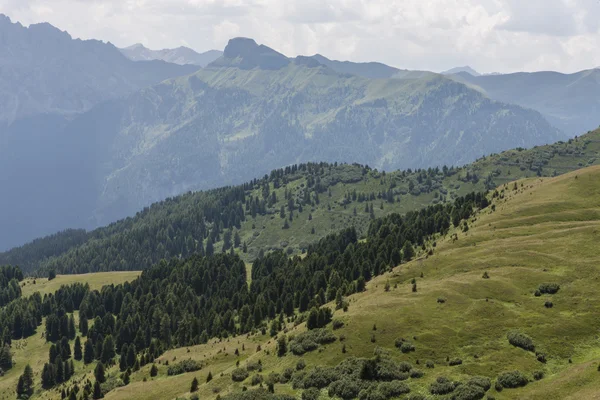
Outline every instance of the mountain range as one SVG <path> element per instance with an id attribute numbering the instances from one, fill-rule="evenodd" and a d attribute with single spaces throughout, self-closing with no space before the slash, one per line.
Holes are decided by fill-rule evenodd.
<path id="1" fill-rule="evenodd" d="M 92 228 L 135 213 L 146 205 L 180 193 L 240 183 L 285 165 L 313 161 L 357 162 L 381 169 L 414 168 L 465 164 L 481 156 L 519 146 L 528 147 L 553 142 L 568 137 L 528 104 L 517 105 L 495 100 L 476 84 L 458 81 L 461 75 L 446 76 L 425 71 L 407 71 L 377 63 L 339 62 L 320 55 L 290 58 L 251 39 L 231 39 L 222 56 L 201 69 L 196 65 L 178 65 L 161 60 L 132 61 L 110 43 L 78 40 L 45 23 L 25 28 L 4 16 L 0 22 L 0 43 L 4 51 L 0 57 L 0 68 L 5 71 L 33 68 L 21 88 L 3 74 L 1 81 L 4 127 L 0 131 L 0 182 L 10 195 L 0 198 L 0 224 L 13 228 L 0 234 L 0 249 L 69 227 Z"/>
<path id="2" fill-rule="evenodd" d="M 125 56 L 134 61 L 142 61 L 159 60 L 180 65 L 185 65 L 189 64 L 204 67 L 222 56 L 223 52 L 216 50 L 210 50 L 203 53 L 199 53 L 187 47 L 182 46 L 174 49 L 150 50 L 143 45 L 138 43 L 120 50 Z"/>

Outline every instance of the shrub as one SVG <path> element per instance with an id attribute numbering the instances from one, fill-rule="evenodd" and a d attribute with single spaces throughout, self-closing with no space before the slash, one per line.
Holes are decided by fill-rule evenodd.
<path id="1" fill-rule="evenodd" d="M 544 374 L 545 375 L 543 371 L 535 371 L 533 374 L 533 376 L 534 380 L 538 381 L 544 378 Z"/>
<path id="2" fill-rule="evenodd" d="M 542 363 L 546 363 L 547 362 L 545 353 L 537 352 L 536 353 L 536 357 L 538 361 Z"/>
<path id="3" fill-rule="evenodd" d="M 332 325 L 334 330 L 340 329 L 341 328 L 344 326 L 344 322 L 342 320 L 336 319 L 334 319 Z"/>
<path id="4" fill-rule="evenodd" d="M 430 385 L 430 393 L 436 395 L 443 395 L 451 393 L 454 391 L 457 385 L 445 377 L 438 377 L 435 382 Z"/>
<path id="5" fill-rule="evenodd" d="M 395 340 L 395 346 L 400 349 L 402 353 L 407 353 L 415 351 L 415 346 L 411 343 L 400 338 L 399 338 Z"/>
<path id="6" fill-rule="evenodd" d="M 410 371 L 410 377 L 414 379 L 422 378 L 424 375 L 423 371 L 422 371 L 418 369 L 412 369 L 414 370 Z"/>
<path id="7" fill-rule="evenodd" d="M 508 333 L 507 337 L 510 344 L 516 347 L 518 347 L 528 351 L 535 351 L 535 347 L 532 339 L 528 336 L 522 333 L 515 331 Z"/>
<path id="8" fill-rule="evenodd" d="M 553 302 L 549 301 L 546 301 L 544 304 L 545 307 L 548 308 L 553 308 Z"/>
<path id="9" fill-rule="evenodd" d="M 390 382 L 383 382 L 378 385 L 377 389 L 384 397 L 386 399 L 398 397 L 401 395 L 406 394 L 410 392 L 410 388 L 404 383 L 396 381 Z"/>
<path id="10" fill-rule="evenodd" d="M 503 388 L 516 388 L 526 386 L 528 383 L 528 379 L 524 374 L 519 371 L 512 371 L 503 373 L 498 376 L 498 381 Z"/>
<path id="11" fill-rule="evenodd" d="M 464 385 L 459 385 L 453 393 L 453 400 L 478 400 L 482 399 L 486 395 L 484 390 L 481 386 L 473 385 L 466 384 Z"/>
<path id="12" fill-rule="evenodd" d="M 317 400 L 320 396 L 320 390 L 316 388 L 311 388 L 304 390 L 302 394 L 302 400 Z"/>
<path id="13" fill-rule="evenodd" d="M 283 373 L 280 377 L 280 383 L 285 384 L 289 382 L 292 378 L 293 374 L 293 370 L 290 368 L 286 368 Z"/>
<path id="14" fill-rule="evenodd" d="M 304 359 L 299 359 L 296 365 L 296 370 L 301 370 L 305 369 L 306 365 L 306 363 Z"/>
<path id="15" fill-rule="evenodd" d="M 426 400 L 426 397 L 424 395 L 420 394 L 412 394 L 406 399 L 409 400 Z"/>
<path id="16" fill-rule="evenodd" d="M 346 400 L 357 398 L 360 390 L 360 387 L 356 380 L 344 379 L 333 382 L 330 384 L 328 392 L 329 397 L 333 398 L 335 397 L 339 397 Z"/>
<path id="17" fill-rule="evenodd" d="M 176 364 L 170 365 L 167 371 L 167 375 L 170 376 L 182 374 L 188 372 L 192 372 L 200 370 L 202 367 L 201 363 L 193 360 L 185 360 Z"/>
<path id="18" fill-rule="evenodd" d="M 434 362 L 430 360 L 427 360 L 425 364 L 427 368 L 433 369 L 435 366 Z"/>
<path id="19" fill-rule="evenodd" d="M 263 381 L 263 376 L 259 374 L 256 374 L 252 376 L 251 381 L 251 386 L 255 386 L 261 384 Z"/>
<path id="20" fill-rule="evenodd" d="M 462 364 L 462 360 L 458 358 L 454 358 L 449 361 L 449 366 L 455 366 L 460 365 Z"/>
<path id="21" fill-rule="evenodd" d="M 248 378 L 249 374 L 245 369 L 239 368 L 237 368 L 232 371 L 232 375 L 231 376 L 233 381 L 236 382 L 241 382 Z"/>
<path id="22" fill-rule="evenodd" d="M 467 385 L 478 386 L 482 388 L 487 392 L 491 387 L 491 381 L 489 378 L 481 376 L 473 376 L 475 377 L 471 377 L 467 383 Z"/>
<path id="23" fill-rule="evenodd" d="M 256 362 L 248 362 L 246 366 L 246 370 L 250 372 L 255 371 L 262 371 L 262 365 L 260 361 Z"/>
<path id="24" fill-rule="evenodd" d="M 339 379 L 339 376 L 333 368 L 326 368 L 316 367 L 308 372 L 303 379 L 303 387 L 306 388 L 314 387 L 320 389 L 324 388 L 328 386 L 333 382 Z"/>
<path id="25" fill-rule="evenodd" d="M 411 364 L 407 362 L 402 362 L 398 364 L 398 369 L 402 372 L 410 372 L 412 369 L 413 368 Z"/>
<path id="26" fill-rule="evenodd" d="M 496 381 L 494 386 L 496 391 L 498 392 L 502 392 L 503 388 L 502 384 L 497 380 L 498 381 Z"/>
<path id="27" fill-rule="evenodd" d="M 314 329 L 314 330 L 301 333 L 294 338 L 290 340 L 288 347 L 291 352 L 296 355 L 302 355 L 307 352 L 314 351 L 321 344 L 326 344 L 336 342 L 336 337 L 332 333 L 324 329 Z"/>
<path id="28" fill-rule="evenodd" d="M 561 286 L 555 283 L 544 283 L 539 285 L 538 289 L 540 293 L 545 294 L 554 294 L 558 292 Z"/>

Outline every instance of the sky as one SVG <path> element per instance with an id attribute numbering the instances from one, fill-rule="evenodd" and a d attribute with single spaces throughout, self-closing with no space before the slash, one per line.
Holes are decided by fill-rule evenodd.
<path id="1" fill-rule="evenodd" d="M 120 47 L 141 43 L 153 49 L 187 46 L 199 51 L 224 48 L 230 38 L 239 36 L 250 37 L 289 56 L 322 54 L 332 59 L 359 61 L 379 61 L 399 68 L 441 71 L 458 66 L 468 65 L 483 73 L 549 70 L 571 72 L 600 66 L 600 0 L 0 0 L 0 12 L 25 25 L 41 22 L 48 22 L 78 38 L 109 41 Z"/>

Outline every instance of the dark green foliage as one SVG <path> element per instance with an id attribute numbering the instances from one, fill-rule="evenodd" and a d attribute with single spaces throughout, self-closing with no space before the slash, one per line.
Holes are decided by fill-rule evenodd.
<path id="1" fill-rule="evenodd" d="M 190 391 L 192 393 L 196 392 L 198 389 L 199 383 L 197 378 L 195 377 L 194 377 L 191 384 Z"/>
<path id="2" fill-rule="evenodd" d="M 254 374 L 251 379 L 251 386 L 256 386 L 262 383 L 263 381 L 263 376 L 259 374 Z"/>
<path id="3" fill-rule="evenodd" d="M 299 359 L 296 365 L 296 370 L 300 371 L 305 369 L 306 367 L 306 361 L 305 363 L 304 359 Z"/>
<path id="4" fill-rule="evenodd" d="M 10 350 L 10 346 L 7 344 L 2 345 L 4 346 L 0 346 L 0 369 L 4 371 L 6 371 L 12 368 L 13 367 L 13 363 L 12 354 Z"/>
<path id="5" fill-rule="evenodd" d="M 545 375 L 543 371 L 535 371 L 533 374 L 533 376 L 534 380 L 538 381 L 544 378 Z"/>
<path id="6" fill-rule="evenodd" d="M 102 362 L 98 362 L 94 370 L 94 376 L 97 382 L 103 383 L 106 381 L 105 370 L 104 366 Z"/>
<path id="7" fill-rule="evenodd" d="M 491 387 L 491 381 L 489 378 L 481 376 L 473 376 L 468 380 L 466 384 L 468 385 L 477 386 L 481 387 L 483 390 L 487 392 Z"/>
<path id="8" fill-rule="evenodd" d="M 332 317 L 332 313 L 331 309 L 327 307 L 319 308 L 313 307 L 310 312 L 307 319 L 307 327 L 309 330 L 313 329 L 322 328 L 326 326 L 331 321 Z"/>
<path id="9" fill-rule="evenodd" d="M 517 331 L 512 331 L 507 334 L 507 337 L 510 344 L 516 347 L 518 347 L 528 351 L 535 351 L 535 346 L 532 339 L 528 336 L 524 334 Z"/>
<path id="10" fill-rule="evenodd" d="M 302 400 L 318 400 L 320 396 L 320 390 L 316 388 L 312 387 L 307 389 L 302 392 Z"/>
<path id="11" fill-rule="evenodd" d="M 336 341 L 336 337 L 331 332 L 324 329 L 316 329 L 314 330 L 301 333 L 290 339 L 288 347 L 291 352 L 296 355 L 301 355 L 317 349 L 319 345 L 322 345 L 332 343 Z"/>
<path id="12" fill-rule="evenodd" d="M 158 369 L 156 365 L 154 364 L 153 364 L 150 370 L 150 376 L 152 377 L 156 377 L 158 374 Z"/>
<path id="13" fill-rule="evenodd" d="M 198 371 L 202 368 L 202 364 L 199 362 L 194 360 L 188 359 L 169 366 L 167 370 L 167 375 L 172 376 L 190 372 Z"/>
<path id="14" fill-rule="evenodd" d="M 206 379 L 206 383 L 209 383 L 213 378 L 212 372 L 210 370 L 209 372 Z"/>
<path id="15" fill-rule="evenodd" d="M 29 364 L 27 364 L 24 369 L 23 374 L 19 378 L 16 390 L 17 396 L 20 398 L 29 398 L 33 393 L 34 386 L 33 385 L 33 372 Z"/>
<path id="16" fill-rule="evenodd" d="M 452 395 L 452 400 L 479 400 L 484 398 L 485 394 L 485 390 L 481 387 L 477 385 L 464 384 L 457 386 Z"/>
<path id="17" fill-rule="evenodd" d="M 401 338 L 399 338 L 395 340 L 395 346 L 403 353 L 407 353 L 414 352 L 416 349 L 414 345 L 412 343 L 405 340 Z"/>
<path id="18" fill-rule="evenodd" d="M 356 399 L 361 388 L 361 387 L 357 381 L 348 379 L 346 378 L 333 382 L 329 385 L 328 392 L 329 397 L 333 398 L 338 397 L 345 400 Z"/>
<path id="19" fill-rule="evenodd" d="M 285 335 L 283 335 L 278 338 L 277 347 L 277 353 L 278 357 L 282 357 L 286 355 L 287 351 L 287 339 Z"/>
<path id="20" fill-rule="evenodd" d="M 560 288 L 560 285 L 555 283 L 545 283 L 539 285 L 538 290 L 541 294 L 554 294 L 558 292 Z"/>
<path id="21" fill-rule="evenodd" d="M 97 381 L 95 381 L 93 389 L 93 399 L 100 399 L 104 397 L 102 391 L 100 383 Z"/>
<path id="22" fill-rule="evenodd" d="M 48 281 L 50 281 L 56 278 L 56 271 L 53 269 L 49 269 L 48 272 Z"/>
<path id="23" fill-rule="evenodd" d="M 234 382 L 241 382 L 248 378 L 249 374 L 247 370 L 241 368 L 237 368 L 232 371 L 231 377 Z"/>
<path id="24" fill-rule="evenodd" d="M 337 320 L 333 320 L 332 326 L 334 330 L 340 329 L 344 326 L 344 322 L 342 320 L 336 319 Z"/>
<path id="25" fill-rule="evenodd" d="M 1 307 L 22 296 L 21 288 L 19 284 L 23 279 L 23 274 L 19 267 L 5 266 L 0 268 L 0 307 Z"/>
<path id="26" fill-rule="evenodd" d="M 553 302 L 549 301 L 546 301 L 544 304 L 545 307 L 548 308 L 553 308 Z"/>
<path id="27" fill-rule="evenodd" d="M 519 371 L 515 371 L 507 372 L 503 373 L 498 376 L 497 381 L 503 388 L 516 388 L 526 386 L 528 383 L 528 379 L 524 374 Z"/>
<path id="28" fill-rule="evenodd" d="M 260 389 L 242 391 L 241 393 L 233 393 L 222 397 L 221 400 L 296 400 L 296 398 L 292 396 L 280 394 L 273 394 L 262 388 L 258 388 Z"/>
<path id="29" fill-rule="evenodd" d="M 454 358 L 449 361 L 449 366 L 455 366 L 462 365 L 462 360 L 458 358 Z"/>
<path id="30" fill-rule="evenodd" d="M 438 377 L 435 382 L 430 385 L 430 393 L 436 395 L 443 395 L 451 393 L 455 390 L 458 384 L 452 381 L 445 377 Z"/>

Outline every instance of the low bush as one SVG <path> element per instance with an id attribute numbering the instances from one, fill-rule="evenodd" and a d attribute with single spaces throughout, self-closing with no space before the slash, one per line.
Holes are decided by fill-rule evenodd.
<path id="1" fill-rule="evenodd" d="M 457 366 L 462 364 L 462 360 L 458 358 L 454 358 L 449 361 L 449 366 Z"/>
<path id="2" fill-rule="evenodd" d="M 545 375 L 543 371 L 535 371 L 533 374 L 533 376 L 534 380 L 538 381 L 544 378 Z"/>
<path id="3" fill-rule="evenodd" d="M 320 390 L 316 388 L 311 388 L 304 390 L 302 393 L 302 400 L 318 400 L 320 396 Z"/>
<path id="4" fill-rule="evenodd" d="M 410 377 L 414 379 L 418 379 L 423 377 L 424 376 L 424 372 L 418 369 L 414 369 L 410 371 Z"/>
<path id="5" fill-rule="evenodd" d="M 464 384 L 458 386 L 453 393 L 452 400 L 479 400 L 484 398 L 485 392 L 483 388 L 479 386 L 475 385 Z"/>
<path id="6" fill-rule="evenodd" d="M 305 369 L 306 365 L 306 363 L 304 359 L 300 359 L 296 364 L 296 370 L 301 370 Z"/>
<path id="7" fill-rule="evenodd" d="M 560 285 L 555 283 L 544 283 L 539 285 L 538 289 L 540 293 L 545 294 L 554 294 L 558 292 L 560 288 Z"/>
<path id="8" fill-rule="evenodd" d="M 331 383 L 329 386 L 328 393 L 329 397 L 333 398 L 337 397 L 341 398 L 345 400 L 349 400 L 357 398 L 361 388 L 357 381 L 348 379 L 343 379 Z"/>
<path id="9" fill-rule="evenodd" d="M 324 329 L 315 329 L 310 331 L 304 332 L 291 339 L 288 345 L 290 351 L 296 355 L 302 355 L 308 352 L 316 350 L 321 345 L 336 342 L 336 337 L 332 333 Z"/>
<path id="10" fill-rule="evenodd" d="M 175 364 L 168 367 L 167 374 L 169 376 L 179 375 L 184 373 L 197 371 L 202 368 L 202 363 L 192 360 L 185 360 Z"/>
<path id="11" fill-rule="evenodd" d="M 398 397 L 402 395 L 410 392 L 410 389 L 405 383 L 396 381 L 390 382 L 383 382 L 378 385 L 377 391 L 382 394 L 385 399 L 388 399 Z"/>
<path id="12" fill-rule="evenodd" d="M 344 322 L 342 320 L 336 319 L 334 321 L 333 319 L 332 326 L 334 330 L 336 330 L 342 328 L 344 326 Z"/>
<path id="13" fill-rule="evenodd" d="M 435 365 L 433 361 L 429 360 L 427 360 L 425 364 L 427 368 L 433 369 L 434 367 L 435 369 Z"/>
<path id="14" fill-rule="evenodd" d="M 443 395 L 451 393 L 456 389 L 457 385 L 455 382 L 451 381 L 445 377 L 438 377 L 435 382 L 430 385 L 430 393 L 434 395 Z"/>
<path id="15" fill-rule="evenodd" d="M 491 381 L 489 378 L 481 376 L 474 376 L 469 379 L 466 384 L 469 385 L 479 386 L 487 392 L 491 387 Z"/>
<path id="16" fill-rule="evenodd" d="M 247 370 L 241 368 L 237 368 L 233 370 L 231 375 L 232 381 L 237 382 L 241 382 L 248 378 L 249 374 Z"/>
<path id="17" fill-rule="evenodd" d="M 507 334 L 507 337 L 510 344 L 516 347 L 518 347 L 528 351 L 535 351 L 535 346 L 532 339 L 528 336 L 524 334 L 517 331 L 512 331 Z"/>
<path id="18" fill-rule="evenodd" d="M 526 386 L 528 383 L 528 379 L 524 374 L 519 371 L 512 371 L 503 373 L 498 376 L 497 380 L 503 388 L 516 388 Z"/>
<path id="19" fill-rule="evenodd" d="M 256 386 L 262 383 L 263 381 L 263 376 L 259 374 L 256 374 L 252 376 L 251 380 L 251 384 L 252 386 Z"/>

